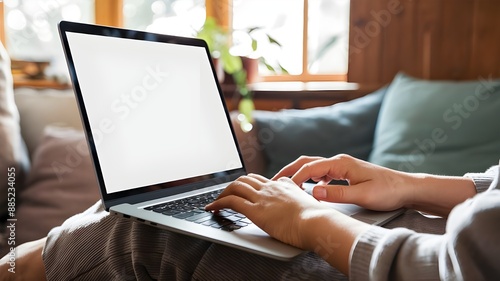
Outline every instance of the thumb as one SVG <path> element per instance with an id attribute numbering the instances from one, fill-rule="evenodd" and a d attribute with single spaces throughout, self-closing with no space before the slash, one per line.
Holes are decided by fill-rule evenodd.
<path id="1" fill-rule="evenodd" d="M 357 193 L 358 189 L 352 186 L 340 185 L 316 185 L 313 189 L 312 193 L 313 197 L 319 200 L 338 203 L 355 203 L 359 197 Z"/>

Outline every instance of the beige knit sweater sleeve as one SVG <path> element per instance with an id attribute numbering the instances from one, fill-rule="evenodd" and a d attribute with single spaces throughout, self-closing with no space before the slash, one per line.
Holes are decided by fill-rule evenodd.
<path id="1" fill-rule="evenodd" d="M 445 235 L 438 235 L 424 234 L 401 228 L 391 230 L 378 227 L 373 227 L 358 237 L 357 242 L 351 254 L 350 275 L 350 280 L 500 280 L 500 263 L 498 257 L 500 250 L 500 191 L 498 165 L 483 174 L 466 174 L 475 181 L 478 192 L 485 191 L 464 202 L 453 209 L 448 218 Z M 484 188 L 486 184 L 490 184 L 488 188 Z"/>

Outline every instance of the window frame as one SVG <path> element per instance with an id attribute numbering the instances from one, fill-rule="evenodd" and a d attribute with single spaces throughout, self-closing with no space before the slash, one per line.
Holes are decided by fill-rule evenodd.
<path id="1" fill-rule="evenodd" d="M 266 82 L 289 82 L 293 81 L 304 82 L 329 81 L 347 82 L 347 72 L 344 74 L 313 74 L 308 72 L 308 48 L 309 48 L 307 39 L 309 33 L 308 28 L 309 0 L 303 0 L 303 15 L 302 40 L 303 51 L 302 54 L 302 73 L 297 75 L 286 74 L 261 76 L 261 81 Z M 206 0 L 207 17 L 209 16 L 214 17 L 221 26 L 228 28 L 230 28 L 232 20 L 232 11 L 228 8 L 232 6 L 232 0 Z"/>
<path id="2" fill-rule="evenodd" d="M 307 40 L 308 36 L 308 12 L 309 0 L 303 0 L 303 19 L 302 42 L 303 49 L 302 58 L 302 66 L 303 72 L 298 75 L 277 75 L 261 76 L 261 81 L 267 82 L 294 81 L 304 82 L 319 81 L 334 81 L 347 82 L 347 73 L 343 74 L 312 74 L 308 72 L 308 44 Z M 95 0 L 95 23 L 97 24 L 114 26 L 119 27 L 123 27 L 124 23 L 123 6 L 123 0 Z M 232 0 L 206 0 L 206 11 L 207 15 L 216 19 L 220 25 L 227 29 L 231 28 L 232 18 L 232 12 L 230 8 L 232 4 Z M 6 47 L 4 15 L 4 4 L 2 0 L 0 3 L 0 39 Z"/>
<path id="3" fill-rule="evenodd" d="M 119 27 L 123 27 L 124 23 L 123 6 L 123 0 L 95 0 L 95 23 L 101 25 L 105 25 Z"/>

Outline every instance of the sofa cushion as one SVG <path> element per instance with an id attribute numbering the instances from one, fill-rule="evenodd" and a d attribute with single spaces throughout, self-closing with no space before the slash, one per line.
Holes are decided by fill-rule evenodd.
<path id="1" fill-rule="evenodd" d="M 362 159 L 367 159 L 372 148 L 375 125 L 386 87 L 375 92 L 351 101 L 335 104 L 331 106 L 321 107 L 304 110 L 283 110 L 278 112 L 254 111 L 254 118 L 258 131 L 258 137 L 268 161 L 266 176 L 271 177 L 283 167 L 302 155 L 329 157 L 341 153 L 346 153 Z"/>
<path id="2" fill-rule="evenodd" d="M 423 172 L 450 175 L 462 175 L 467 172 L 480 172 L 497 163 L 500 156 L 500 131 L 498 125 L 500 118 L 500 81 L 481 79 L 477 81 L 431 81 L 416 79 L 403 74 L 398 74 L 390 85 L 382 105 L 375 134 L 374 148 L 369 158 L 371 162 L 395 169 L 412 172 Z"/>
<path id="3" fill-rule="evenodd" d="M 21 136 L 19 122 L 19 114 L 14 100 L 13 89 L 13 81 L 10 66 L 10 60 L 5 49 L 0 43 L 0 206 L 2 206 L 0 213 L 0 217 L 7 215 L 7 200 L 11 205 L 15 205 L 13 200 L 15 200 L 14 193 L 21 191 L 24 177 L 29 168 L 29 160 L 25 146 Z"/>
<path id="4" fill-rule="evenodd" d="M 69 128 L 61 128 L 48 126 L 45 130 L 40 144 L 34 154 L 31 172 L 27 180 L 25 189 L 19 196 L 20 203 L 17 211 L 16 240 L 18 244 L 46 236 L 50 229 L 61 224 L 67 218 L 88 208 L 100 198 L 97 182 L 91 162 L 85 138 L 83 132 Z"/>
<path id="5" fill-rule="evenodd" d="M 32 155 L 43 136 L 43 131 L 46 126 L 53 125 L 63 127 L 70 127 L 82 130 L 81 120 L 79 115 L 75 97 L 72 90 L 59 90 L 47 89 L 39 90 L 28 88 L 17 88 L 15 91 L 15 100 L 21 116 L 20 125 L 21 123 L 21 132 L 30 153 Z"/>

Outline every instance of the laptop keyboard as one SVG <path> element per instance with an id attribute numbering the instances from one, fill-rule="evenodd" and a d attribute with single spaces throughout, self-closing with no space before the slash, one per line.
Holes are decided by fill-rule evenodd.
<path id="1" fill-rule="evenodd" d="M 204 210 L 205 205 L 215 200 L 222 191 L 222 189 L 177 200 L 146 207 L 145 210 L 148 210 L 199 224 L 227 231 L 231 231 L 239 229 L 253 223 L 242 214 L 229 209 L 224 209 L 215 214 Z"/>

